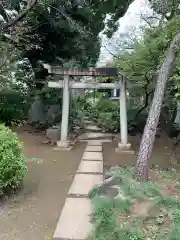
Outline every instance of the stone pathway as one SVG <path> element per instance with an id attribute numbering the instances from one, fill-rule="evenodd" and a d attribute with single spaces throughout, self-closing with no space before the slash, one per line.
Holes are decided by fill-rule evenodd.
<path id="1" fill-rule="evenodd" d="M 91 219 L 92 209 L 91 201 L 88 197 L 88 194 L 93 187 L 102 183 L 103 179 L 103 165 L 102 144 L 103 142 L 112 141 L 107 139 L 93 140 L 83 139 L 88 142 L 86 147 L 72 184 L 69 191 L 65 204 L 58 222 L 54 235 L 54 240 L 66 240 L 70 239 L 77 240 L 85 240 L 89 235 L 92 229 Z M 91 122 L 91 129 L 97 131 L 97 128 L 92 126 Z"/>

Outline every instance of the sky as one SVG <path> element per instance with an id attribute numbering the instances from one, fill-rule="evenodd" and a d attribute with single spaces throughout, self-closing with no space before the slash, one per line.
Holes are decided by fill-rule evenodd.
<path id="1" fill-rule="evenodd" d="M 101 52 L 100 57 L 98 62 L 98 66 L 102 66 L 111 59 L 112 59 L 112 55 L 111 53 L 115 54 L 117 51 L 117 45 L 118 47 L 120 41 L 124 39 L 124 34 L 127 34 L 132 36 L 139 35 L 141 34 L 141 30 L 140 27 L 146 23 L 142 20 L 141 16 L 148 16 L 152 15 L 152 11 L 149 6 L 148 1 L 149 0 L 135 0 L 129 7 L 129 8 L 124 16 L 119 21 L 119 26 L 118 30 L 113 36 L 111 39 L 107 39 L 104 35 L 101 34 L 102 43 L 101 46 Z"/>

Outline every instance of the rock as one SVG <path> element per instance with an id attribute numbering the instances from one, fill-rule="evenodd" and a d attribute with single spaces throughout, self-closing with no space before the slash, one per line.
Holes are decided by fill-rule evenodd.
<path id="1" fill-rule="evenodd" d="M 42 123 L 46 122 L 46 114 L 45 107 L 42 101 L 37 97 L 34 102 L 33 102 L 29 111 L 29 122 L 32 123 Z"/>
<path id="2" fill-rule="evenodd" d="M 46 139 L 41 142 L 44 144 L 50 144 L 51 143 L 50 139 Z"/>
<path id="3" fill-rule="evenodd" d="M 48 123 L 52 124 L 56 123 L 56 122 L 61 120 L 61 108 L 59 104 L 55 104 L 57 105 L 53 105 L 49 106 L 49 108 L 47 112 L 47 119 Z"/>
<path id="4" fill-rule="evenodd" d="M 47 139 L 48 139 L 52 142 L 50 143 L 55 143 L 60 140 L 61 127 L 57 125 L 58 126 L 54 126 L 52 127 L 47 129 L 46 131 L 46 135 Z"/>

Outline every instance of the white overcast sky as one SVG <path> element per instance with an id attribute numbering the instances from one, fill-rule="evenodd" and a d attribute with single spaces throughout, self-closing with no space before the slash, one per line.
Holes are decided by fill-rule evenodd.
<path id="1" fill-rule="evenodd" d="M 148 15 L 148 16 L 152 15 L 152 11 L 149 6 L 148 1 L 149 0 L 135 0 L 129 7 L 129 8 L 125 15 L 119 21 L 119 28 L 117 32 L 115 33 L 111 39 L 107 39 L 104 35 L 101 36 L 102 40 L 102 44 L 100 58 L 98 64 L 100 66 L 101 66 L 105 63 L 112 58 L 112 56 L 111 52 L 115 53 L 116 49 L 114 46 L 117 46 L 118 41 L 122 40 L 123 36 L 125 33 L 135 35 L 135 34 L 139 34 L 140 30 L 140 28 L 144 22 L 141 18 L 141 15 Z"/>

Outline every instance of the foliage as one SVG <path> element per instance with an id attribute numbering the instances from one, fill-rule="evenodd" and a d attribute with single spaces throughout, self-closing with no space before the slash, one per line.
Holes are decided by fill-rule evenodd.
<path id="1" fill-rule="evenodd" d="M 99 240 L 112 240 L 116 240 L 121 239 L 122 235 L 123 235 L 116 226 L 116 217 L 117 213 L 126 213 L 130 212 L 131 208 L 131 203 L 123 200 L 115 199 L 106 199 L 98 197 L 93 199 L 94 211 L 92 218 L 93 221 L 95 225 L 95 230 L 90 238 L 90 239 Z M 129 234 L 125 233 L 126 237 Z M 126 239 L 130 239 L 132 238 L 128 238 Z"/>
<path id="2" fill-rule="evenodd" d="M 140 183 L 135 180 L 135 169 L 131 167 L 129 168 L 112 168 L 109 173 L 114 178 L 116 183 L 119 187 L 121 197 L 116 196 L 115 200 L 108 196 L 101 196 L 96 188 L 92 197 L 92 201 L 94 208 L 92 219 L 94 225 L 94 229 L 91 234 L 90 239 L 94 239 L 98 240 L 105 239 L 141 240 L 150 239 L 154 240 L 157 239 L 174 240 L 179 239 L 180 235 L 179 229 L 180 219 L 180 201 L 178 197 L 164 194 L 162 190 L 169 189 L 169 187 L 175 184 L 179 179 L 177 174 L 176 179 L 170 180 L 167 183 L 166 179 L 161 179 L 157 182 Z M 153 175 L 158 175 L 157 170 Z"/>
<path id="3" fill-rule="evenodd" d="M 69 119 L 69 130 L 72 131 L 78 128 L 83 129 L 84 129 L 84 117 L 88 115 L 89 111 L 90 105 L 86 100 L 85 98 L 79 97 L 74 97 L 72 100 L 70 105 L 70 109 L 69 114 L 70 114 Z"/>
<path id="4" fill-rule="evenodd" d="M 11 77 L 11 72 L 16 69 L 15 62 L 15 60 L 17 60 L 16 56 L 18 53 L 18 51 L 14 49 L 13 48 L 12 46 L 7 43 L 2 41 L 1 36 L 0 38 L 0 88 L 1 88 L 10 84 L 12 78 Z"/>
<path id="5" fill-rule="evenodd" d="M 132 0 L 104 1 L 90 1 L 78 1 L 70 0 L 66 1 L 52 0 L 38 0 L 35 6 L 9 30 L 4 28 L 1 32 L 1 45 L 0 56 L 4 64 L 4 55 L 8 57 L 8 62 L 5 58 L 5 67 L 1 68 L 2 74 L 0 72 L 1 83 L 6 83 L 11 85 L 12 79 L 24 89 L 24 83 L 30 92 L 34 94 L 34 89 L 43 90 L 44 99 L 48 105 L 56 102 L 61 102 L 60 98 L 56 96 L 55 91 L 44 91 L 44 80 L 48 74 L 42 64 L 45 62 L 56 64 L 65 67 L 70 65 L 77 66 L 95 66 L 97 60 L 100 52 L 100 42 L 99 33 L 104 30 L 110 37 L 116 29 L 117 31 L 117 20 L 123 16 Z M 0 6 L 0 15 L 5 19 L 3 23 L 15 18 L 19 14 L 28 6 L 27 2 L 22 0 L 8 0 Z M 13 66 L 16 70 L 10 68 L 9 54 L 13 60 Z M 105 29 L 105 20 L 108 13 L 110 15 Z M 10 115 L 11 107 L 9 107 L 4 115 Z M 71 115 L 77 117 L 77 111 L 73 110 Z M 4 44 L 8 50 L 8 54 L 4 54 Z M 80 119 L 76 120 L 81 124 Z M 13 117 L 9 117 L 10 121 Z"/>
<path id="6" fill-rule="evenodd" d="M 135 169 L 134 167 L 132 168 L 115 168 L 111 170 L 112 175 L 117 179 L 118 179 L 121 184 L 122 182 L 122 189 L 124 193 L 126 196 L 130 196 L 133 200 L 133 198 L 141 200 L 144 199 L 154 197 L 158 197 L 160 193 L 160 191 L 159 186 L 149 181 L 150 182 L 141 183 L 137 182 L 134 180 L 135 176 Z"/>
<path id="7" fill-rule="evenodd" d="M 16 134 L 12 133 L 10 129 L 1 124 L 0 127 L 0 180 L 0 196 L 1 196 L 6 193 L 10 190 L 14 190 L 21 186 L 23 180 L 26 174 L 27 170 L 26 163 L 26 159 L 22 152 L 22 146 Z"/>
<path id="8" fill-rule="evenodd" d="M 96 103 L 96 104 L 92 105 L 89 114 L 90 118 L 94 120 L 99 127 L 103 129 L 103 131 L 108 132 L 119 132 L 120 130 L 120 110 L 119 101 L 114 100 L 114 101 L 110 100 L 105 97 L 104 98 L 100 97 Z M 130 104 L 127 109 L 128 125 L 128 129 L 130 134 L 133 134 L 142 130 L 145 124 L 146 119 L 147 115 L 147 111 L 142 112 L 137 115 L 139 116 L 136 116 L 139 109 L 137 105 L 133 104 Z"/>
<path id="9" fill-rule="evenodd" d="M 22 21 L 21 20 L 14 29 L 15 41 L 12 42 L 21 51 L 21 56 L 26 57 L 30 60 L 31 64 L 35 70 L 39 61 L 40 60 L 51 63 L 57 63 L 63 66 L 67 62 L 72 60 L 77 64 L 83 66 L 94 66 L 99 56 L 100 48 L 100 44 L 99 33 L 104 30 L 110 36 L 112 36 L 113 32 L 117 30 L 117 21 L 123 16 L 132 0 L 126 0 L 90 1 L 74 1 L 70 0 L 66 1 L 50 0 L 40 0 Z M 23 5 L 24 7 L 25 2 L 20 0 L 21 1 L 8 0 L 6 7 L 10 9 L 15 9 L 17 12 L 21 12 Z M 38 78 L 44 79 L 43 70 L 40 75 L 38 73 Z M 105 27 L 105 20 L 108 13 L 109 17 L 106 28 Z M 5 41 L 12 43 L 11 42 L 5 35 Z M 6 16 L 3 15 L 5 20 L 7 20 Z"/>
<path id="10" fill-rule="evenodd" d="M 93 107 L 93 108 L 91 112 L 91 117 L 97 124 L 100 127 L 105 131 L 115 132 L 119 131 L 119 105 L 117 102 L 113 102 L 109 100 L 105 99 L 100 99 Z"/>
<path id="11" fill-rule="evenodd" d="M 122 50 L 115 56 L 113 61 L 107 65 L 119 68 L 122 73 L 127 77 L 128 84 L 131 86 L 128 90 L 129 94 L 128 99 L 128 116 L 130 131 L 135 127 L 143 129 L 149 109 L 153 96 L 157 76 L 160 66 L 162 63 L 167 49 L 169 45 L 176 33 L 180 28 L 179 14 L 177 14 L 168 21 L 161 22 L 161 24 L 146 27 L 141 38 L 137 38 L 132 46 L 132 42 L 129 43 L 132 50 Z M 162 111 L 160 118 L 160 125 L 170 136 L 174 126 L 173 126 L 176 115 L 177 107 L 177 101 L 179 97 L 179 67 L 180 59 L 178 56 L 176 67 L 175 65 L 170 74 L 166 92 L 165 94 Z"/>
<path id="12" fill-rule="evenodd" d="M 29 96 L 19 91 L 13 90 L 1 90 L 0 93 L 0 121 L 6 124 L 7 125 L 11 125 L 15 123 L 19 123 L 27 118 L 27 114 L 31 103 L 31 100 Z"/>
<path id="13" fill-rule="evenodd" d="M 154 10 L 155 11 L 159 14 L 160 14 L 168 20 L 172 18 L 175 14 L 179 12 L 179 7 L 180 1 L 178 0 L 149 0 L 149 3 L 150 1 L 152 7 Z"/>

